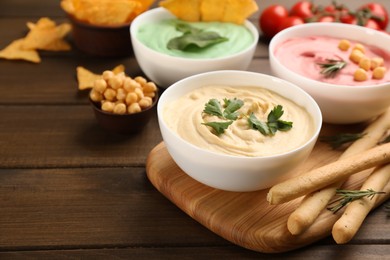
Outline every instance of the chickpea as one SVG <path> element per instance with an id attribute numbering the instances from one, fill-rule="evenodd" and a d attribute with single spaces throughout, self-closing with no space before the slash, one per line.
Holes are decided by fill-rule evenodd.
<path id="1" fill-rule="evenodd" d="M 152 99 L 147 97 L 142 98 L 139 102 L 138 101 L 140 107 L 144 109 L 152 105 Z"/>
<path id="2" fill-rule="evenodd" d="M 125 104 L 123 103 L 119 103 L 115 104 L 115 105 L 113 109 L 113 113 L 116 114 L 125 114 L 127 109 Z"/>
<path id="3" fill-rule="evenodd" d="M 118 89 L 122 87 L 123 82 L 123 78 L 117 75 L 114 76 L 109 79 L 108 80 L 108 84 L 109 84 L 111 88 L 116 89 Z"/>
<path id="4" fill-rule="evenodd" d="M 139 104 L 138 103 L 134 103 L 129 106 L 128 107 L 128 113 L 131 114 L 137 113 L 142 111 L 142 110 Z"/>
<path id="5" fill-rule="evenodd" d="M 347 51 L 350 47 L 351 45 L 349 41 L 345 39 L 344 39 L 340 41 L 338 47 L 339 49 L 343 51 Z"/>
<path id="6" fill-rule="evenodd" d="M 106 112 L 113 112 L 115 105 L 113 102 L 108 101 L 104 101 L 101 106 L 101 109 Z"/>
<path id="7" fill-rule="evenodd" d="M 138 95 L 136 93 L 132 92 L 130 93 L 128 93 L 125 100 L 127 105 L 131 105 L 132 103 L 136 103 L 138 100 Z"/>
<path id="8" fill-rule="evenodd" d="M 98 79 L 96 80 L 95 80 L 93 88 L 98 92 L 101 93 L 103 93 L 107 87 L 107 82 L 103 79 Z"/>
<path id="9" fill-rule="evenodd" d="M 361 58 L 359 62 L 359 67 L 367 71 L 370 70 L 371 66 L 371 60 L 369 58 L 363 57 L 365 58 Z"/>
<path id="10" fill-rule="evenodd" d="M 129 78 L 131 77 L 126 77 L 126 78 L 123 83 L 123 88 L 128 92 L 135 92 L 133 91 L 137 88 L 141 88 L 141 85 L 133 79 Z"/>
<path id="11" fill-rule="evenodd" d="M 103 94 L 105 99 L 109 101 L 114 101 L 116 97 L 116 90 L 115 90 L 111 88 L 107 88 L 104 92 Z"/>
<path id="12" fill-rule="evenodd" d="M 365 70 L 361 68 L 359 68 L 355 71 L 354 76 L 354 80 L 357 81 L 363 81 L 367 80 L 367 74 Z"/>
<path id="13" fill-rule="evenodd" d="M 358 43 L 353 47 L 352 51 L 353 50 L 358 50 L 362 52 L 363 53 L 365 53 L 365 48 L 362 44 Z"/>
<path id="14" fill-rule="evenodd" d="M 107 81 L 115 75 L 112 71 L 108 70 L 104 71 L 102 74 L 102 78 Z"/>
<path id="15" fill-rule="evenodd" d="M 361 60 L 364 56 L 364 53 L 359 50 L 353 50 L 350 55 L 349 58 L 352 61 L 356 63 L 359 63 L 360 62 L 360 58 Z"/>
<path id="16" fill-rule="evenodd" d="M 373 71 L 376 67 L 383 66 L 384 62 L 384 59 L 380 57 L 374 57 L 376 58 L 372 58 L 371 61 L 371 68 Z"/>
<path id="17" fill-rule="evenodd" d="M 135 81 L 142 85 L 146 84 L 147 82 L 148 81 L 144 78 L 140 76 L 136 76 L 138 77 L 134 78 Z"/>
<path id="18" fill-rule="evenodd" d="M 144 96 L 144 94 L 142 90 L 143 89 L 137 88 L 134 90 L 134 93 L 136 93 L 138 97 L 138 100 L 142 99 Z"/>
<path id="19" fill-rule="evenodd" d="M 371 76 L 375 79 L 383 79 L 385 75 L 386 71 L 386 68 L 382 66 L 378 66 L 380 67 L 376 67 L 373 71 L 373 75 Z"/>
<path id="20" fill-rule="evenodd" d="M 103 95 L 99 92 L 94 89 L 91 90 L 89 95 L 91 100 L 95 102 L 99 102 L 103 100 Z"/>
<path id="21" fill-rule="evenodd" d="M 122 88 L 118 88 L 120 89 L 117 89 L 116 99 L 119 101 L 123 101 L 125 100 L 127 95 L 126 91 Z"/>
<path id="22" fill-rule="evenodd" d="M 157 89 L 157 87 L 154 82 L 148 82 L 141 87 L 143 87 L 143 91 L 146 92 L 155 92 Z"/>
<path id="23" fill-rule="evenodd" d="M 144 95 L 146 97 L 148 97 L 152 98 L 156 96 L 156 92 L 145 92 Z M 190 98 L 195 99 L 193 97 Z"/>

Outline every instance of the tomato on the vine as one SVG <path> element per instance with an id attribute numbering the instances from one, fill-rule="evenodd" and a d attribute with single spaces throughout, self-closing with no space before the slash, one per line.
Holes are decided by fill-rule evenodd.
<path id="1" fill-rule="evenodd" d="M 387 11 L 385 7 L 382 5 L 381 4 L 372 2 L 373 3 L 369 3 L 362 5 L 359 9 L 359 10 L 363 10 L 366 9 L 370 10 L 372 17 L 369 18 L 372 19 L 378 24 L 380 29 L 385 30 L 388 24 L 389 20 L 389 16 Z"/>
<path id="2" fill-rule="evenodd" d="M 298 2 L 294 4 L 291 8 L 290 13 L 291 16 L 297 16 L 303 19 L 311 18 L 314 14 L 313 13 L 313 5 L 311 1 L 298 1 Z"/>
<path id="3" fill-rule="evenodd" d="M 281 31 L 287 28 L 291 27 L 295 25 L 303 24 L 304 22 L 304 21 L 301 17 L 295 16 L 288 16 L 290 17 L 286 17 L 280 24 L 278 28 L 278 31 Z"/>
<path id="4" fill-rule="evenodd" d="M 281 24 L 288 16 L 288 11 L 285 6 L 279 5 L 272 5 L 268 7 L 262 12 L 262 13 L 260 17 L 259 24 L 262 31 L 266 37 L 270 38 L 274 36 L 275 34 L 279 32 L 279 28 Z"/>
<path id="5" fill-rule="evenodd" d="M 323 16 L 319 18 L 318 21 L 319 22 L 335 22 L 335 17 L 333 16 Z"/>
<path id="6" fill-rule="evenodd" d="M 381 30 L 382 29 L 378 22 L 376 20 L 372 19 L 369 19 L 365 22 L 367 23 L 363 26 L 365 27 L 377 30 Z"/>

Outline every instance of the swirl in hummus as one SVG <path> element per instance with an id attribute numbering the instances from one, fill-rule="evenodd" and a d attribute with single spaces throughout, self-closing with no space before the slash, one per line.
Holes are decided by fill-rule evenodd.
<path id="1" fill-rule="evenodd" d="M 163 119 L 170 128 L 185 140 L 201 148 L 223 154 L 249 157 L 266 156 L 285 153 L 294 149 L 307 142 L 314 132 L 314 121 L 305 109 L 292 101 L 281 96 L 276 93 L 261 87 L 236 87 L 213 85 L 196 89 L 167 105 L 163 111 Z M 245 115 L 249 115 L 252 111 L 257 118 L 263 121 L 267 121 L 267 117 L 270 112 L 276 105 L 283 105 L 284 114 L 280 119 L 293 122 L 293 127 L 288 131 L 278 131 L 272 136 L 266 136 L 250 127 L 246 116 L 241 117 L 233 122 L 224 133 L 218 136 L 213 133 L 210 128 L 202 123 L 220 120 L 218 117 L 208 115 L 203 112 L 205 105 L 212 97 L 219 100 L 236 98 L 244 101 L 244 105 L 240 108 L 239 112 Z"/>

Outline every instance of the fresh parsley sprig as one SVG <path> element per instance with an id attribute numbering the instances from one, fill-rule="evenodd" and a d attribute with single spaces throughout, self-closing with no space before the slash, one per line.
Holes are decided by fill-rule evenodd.
<path id="1" fill-rule="evenodd" d="M 252 112 L 250 116 L 249 115 L 248 121 L 251 128 L 259 131 L 264 135 L 274 135 L 278 130 L 281 131 L 286 131 L 291 129 L 293 124 L 292 122 L 280 120 L 280 118 L 284 113 L 283 108 L 281 105 L 277 105 L 268 115 L 267 120 L 267 122 L 263 122 L 258 119 L 257 118 Z"/>
<path id="2" fill-rule="evenodd" d="M 212 127 L 217 135 L 223 134 L 224 132 L 240 115 L 238 110 L 245 104 L 242 100 L 236 98 L 232 99 L 226 99 L 226 97 L 223 101 L 224 103 L 222 107 L 221 103 L 216 99 L 210 99 L 205 105 L 203 112 L 210 115 L 216 116 L 222 119 L 228 121 L 216 122 L 212 122 L 202 123 L 205 125 Z M 267 122 L 260 121 L 253 112 L 249 116 L 247 115 L 249 127 L 254 130 L 256 130 L 266 136 L 272 136 L 278 131 L 287 131 L 291 129 L 293 124 L 292 122 L 286 121 L 280 119 L 284 113 L 282 105 L 276 105 L 273 109 L 267 116 Z"/>
<path id="3" fill-rule="evenodd" d="M 223 101 L 224 103 L 223 108 L 220 102 L 216 99 L 210 99 L 205 105 L 203 112 L 210 115 L 213 115 L 225 120 L 230 120 L 225 122 L 212 122 L 202 123 L 205 125 L 212 127 L 217 135 L 223 134 L 225 130 L 238 118 L 239 114 L 238 110 L 243 106 L 244 102 L 241 100 L 236 98 L 232 99 L 226 99 L 226 97 Z"/>

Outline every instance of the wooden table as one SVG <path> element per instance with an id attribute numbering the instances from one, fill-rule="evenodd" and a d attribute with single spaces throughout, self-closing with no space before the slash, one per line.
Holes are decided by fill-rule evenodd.
<path id="1" fill-rule="evenodd" d="M 383 205 L 370 214 L 356 237 L 347 245 L 336 245 L 330 237 L 298 250 L 276 255 L 263 254 L 239 247 L 216 235 L 188 216 L 158 192 L 149 181 L 145 173 L 146 158 L 151 149 L 162 141 L 155 115 L 143 133 L 132 136 L 125 136 L 108 133 L 98 126 L 87 100 L 87 92 L 78 92 L 75 74 L 77 65 L 81 65 L 97 73 L 121 63 L 126 66 L 126 73 L 132 76 L 143 75 L 134 57 L 112 58 L 102 58 L 90 57 L 73 48 L 71 52 L 41 52 L 42 64 L 34 64 L 26 62 L 0 60 L 0 259 L 29 258 L 61 259 L 86 258 L 179 258 L 183 259 L 198 258 L 223 258 L 304 259 L 308 257 L 320 259 L 336 258 L 341 259 L 390 259 L 390 223 Z M 35 21 L 40 17 L 47 16 L 59 22 L 67 21 L 57 1 L 47 0 L 1 0 L 0 5 L 0 48 L 4 47 L 13 40 L 24 36 L 27 32 L 26 21 Z M 261 39 L 249 70 L 270 74 L 267 43 Z M 290 5 L 295 1 L 280 1 L 259 1 L 260 10 L 274 2 Z M 347 1 L 352 8 L 365 1 L 356 1 Z M 260 11 L 250 18 L 256 25 Z M 390 2 L 382 0 L 383 4 L 390 10 Z"/>

